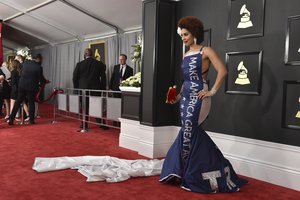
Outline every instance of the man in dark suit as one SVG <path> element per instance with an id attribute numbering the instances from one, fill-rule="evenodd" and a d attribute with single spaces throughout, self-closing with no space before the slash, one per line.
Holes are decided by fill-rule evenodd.
<path id="1" fill-rule="evenodd" d="M 132 68 L 126 64 L 127 56 L 124 54 L 120 54 L 119 59 L 119 64 L 114 66 L 114 68 L 110 81 L 109 85 L 109 89 L 113 90 L 114 91 L 120 91 L 119 86 L 121 81 L 126 79 L 133 75 L 133 68 Z M 115 97 L 119 97 L 120 99 L 121 95 L 119 94 L 114 94 Z"/>
<path id="2" fill-rule="evenodd" d="M 88 48 L 84 50 L 84 60 L 80 62 L 78 62 L 73 73 L 73 82 L 74 88 L 81 89 L 101 90 L 105 90 L 106 88 L 106 65 L 100 61 L 97 60 L 92 57 L 92 49 Z M 84 100 L 86 100 L 85 114 L 86 116 L 85 120 L 88 121 L 89 101 L 88 97 Z M 90 95 L 97 96 L 98 96 L 102 93 L 96 92 L 91 92 Z M 100 119 L 96 118 L 97 123 L 101 123 Z M 109 127 L 103 126 L 101 126 L 101 128 L 106 129 Z M 88 129 L 88 125 L 86 121 L 85 126 Z M 103 123 L 105 123 L 104 120 Z"/>
<path id="3" fill-rule="evenodd" d="M 38 102 L 42 102 L 44 101 L 44 89 L 41 88 L 46 84 L 50 82 L 50 81 L 45 78 L 43 72 L 43 65 L 42 67 L 43 58 L 41 54 L 39 53 L 34 56 L 33 55 L 33 60 L 39 64 L 41 66 L 42 70 L 42 74 L 39 90 L 39 94 L 36 94 L 36 99 L 39 101 L 37 102 L 35 102 L 35 118 L 40 118 L 39 113 L 39 104 Z"/>
<path id="4" fill-rule="evenodd" d="M 41 81 L 40 85 L 43 85 L 50 82 L 50 81 L 45 78 L 43 72 L 43 65 L 42 67 L 43 58 L 41 54 L 39 53 L 37 54 L 33 57 L 33 61 L 34 59 L 42 68 L 42 74 Z M 43 101 L 44 99 L 44 91 L 43 89 L 40 93 L 40 95 L 38 97 L 40 101 Z"/>
<path id="5" fill-rule="evenodd" d="M 27 60 L 22 63 L 22 69 L 19 82 L 18 92 L 18 96 L 11 113 L 9 117 L 8 125 L 12 125 L 15 118 L 17 112 L 20 107 L 21 103 L 27 98 L 29 105 L 29 120 L 30 124 L 35 124 L 34 120 L 35 106 L 34 102 L 35 96 L 38 90 L 42 75 L 42 69 L 40 65 L 34 61 L 32 60 Z"/>

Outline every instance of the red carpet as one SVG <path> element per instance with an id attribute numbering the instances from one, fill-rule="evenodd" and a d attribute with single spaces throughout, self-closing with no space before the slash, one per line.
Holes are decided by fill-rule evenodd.
<path id="1" fill-rule="evenodd" d="M 175 199 L 185 199 L 189 200 L 196 199 L 228 200 L 254 199 L 258 200 L 265 199 L 276 199 L 280 200 L 293 199 L 300 199 L 300 192 L 253 179 L 246 178 L 251 182 L 244 187 L 239 192 L 231 194 L 201 194 L 184 191 L 175 185 L 163 185 L 158 182 L 159 176 L 138 178 L 133 178 L 121 183 L 113 183 L 99 182 L 89 183 L 85 182 L 85 177 L 80 174 L 75 170 L 65 170 L 53 172 L 41 173 L 37 173 L 31 169 L 35 157 L 96 155 L 100 156 L 107 155 L 127 159 L 132 159 L 145 158 L 135 152 L 118 147 L 119 130 L 113 129 L 104 131 L 93 125 L 91 132 L 85 133 L 77 132 L 79 123 L 68 119 L 58 118 L 59 123 L 55 124 L 48 124 L 52 119 L 52 107 L 44 104 L 41 108 L 41 114 L 42 118 L 36 120 L 37 125 L 19 125 L 9 126 L 3 122 L 0 125 L 0 200 L 78 200 L 87 199 L 91 200 L 108 199 L 162 199 L 166 200 Z"/>

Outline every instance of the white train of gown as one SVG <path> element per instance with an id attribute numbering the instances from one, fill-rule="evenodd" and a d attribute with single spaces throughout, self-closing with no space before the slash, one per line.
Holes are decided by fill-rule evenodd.
<path id="1" fill-rule="evenodd" d="M 103 181 L 110 182 L 119 182 L 124 181 L 132 177 L 137 177 L 158 175 L 161 173 L 162 165 L 164 160 L 159 160 L 155 159 L 149 160 L 142 159 L 132 160 L 120 159 L 115 157 L 105 156 L 79 156 L 77 157 L 46 157 L 48 158 L 39 157 L 35 158 L 35 160 L 32 169 L 38 172 L 43 172 L 59 170 L 68 169 L 77 169 L 79 173 L 87 177 L 87 182 Z"/>
<path id="2" fill-rule="evenodd" d="M 119 182 L 124 181 L 132 177 L 152 176 L 156 175 L 160 175 L 162 167 L 164 160 L 159 160 L 155 159 L 149 160 L 142 159 L 132 160 L 120 159 L 115 157 L 105 156 L 84 156 L 70 157 L 64 156 L 66 157 L 39 157 L 35 158 L 35 160 L 32 169 L 38 172 L 43 172 L 60 170 L 67 169 L 77 169 L 79 173 L 87 177 L 87 182 L 103 181 L 110 182 Z M 211 105 L 211 98 L 209 97 L 203 100 L 198 123 L 201 124 L 207 117 L 209 113 Z M 203 86 L 206 91 L 209 88 L 205 82 Z"/>

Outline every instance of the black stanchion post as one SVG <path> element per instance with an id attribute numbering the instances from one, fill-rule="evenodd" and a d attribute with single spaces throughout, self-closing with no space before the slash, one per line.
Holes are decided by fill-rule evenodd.
<path id="1" fill-rule="evenodd" d="M 58 105 L 58 96 L 56 95 L 54 96 L 53 111 L 53 121 L 49 122 L 52 124 L 55 124 L 59 122 L 56 120 L 56 108 Z M 54 91 L 59 89 L 55 88 L 54 87 Z"/>

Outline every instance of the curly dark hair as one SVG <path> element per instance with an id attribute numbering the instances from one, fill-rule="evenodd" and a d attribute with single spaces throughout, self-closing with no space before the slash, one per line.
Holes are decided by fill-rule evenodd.
<path id="1" fill-rule="evenodd" d="M 198 18 L 191 16 L 185 16 L 187 17 L 182 17 L 178 22 L 178 27 L 180 27 L 182 29 L 187 29 L 193 36 L 197 38 L 197 44 L 200 44 L 204 39 L 204 31 L 203 24 Z"/>

